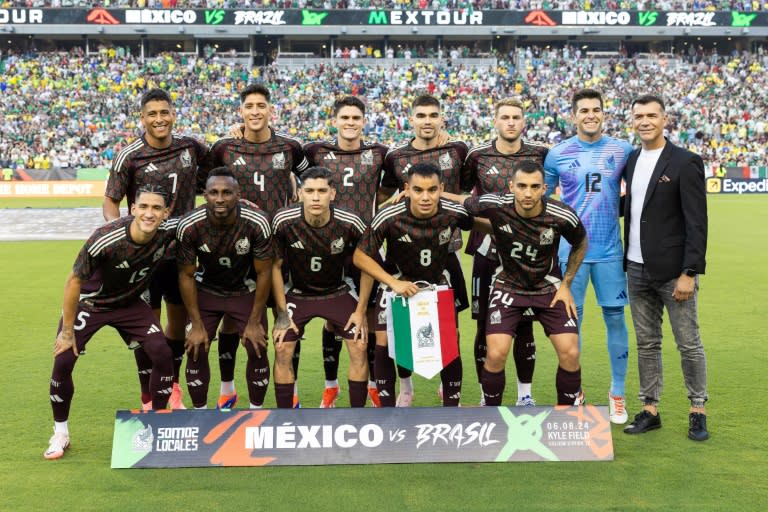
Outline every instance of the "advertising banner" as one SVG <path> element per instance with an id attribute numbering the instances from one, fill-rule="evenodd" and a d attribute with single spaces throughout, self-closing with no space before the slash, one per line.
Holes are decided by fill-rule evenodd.
<path id="1" fill-rule="evenodd" d="M 62 180 L 60 181 L 8 181 L 0 182 L 0 197 L 25 197 L 29 198 L 54 197 L 103 197 L 105 192 L 105 180 L 92 181 Z"/>
<path id="2" fill-rule="evenodd" d="M 707 179 L 706 186 L 707 192 L 711 194 L 763 194 L 768 193 L 768 178 L 748 179 L 750 178 L 725 178 L 711 177 Z"/>
<path id="3" fill-rule="evenodd" d="M 613 447 L 607 407 L 587 405 L 578 407 L 387 408 L 234 410 L 116 411 L 111 468 L 117 468 L 364 464 L 458 462 L 580 461 L 613 461 Z"/>

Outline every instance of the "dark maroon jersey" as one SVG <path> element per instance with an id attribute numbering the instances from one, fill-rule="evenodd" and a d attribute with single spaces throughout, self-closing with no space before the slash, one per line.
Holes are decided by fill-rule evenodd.
<path id="1" fill-rule="evenodd" d="M 176 217 L 184 215 L 195 207 L 197 165 L 205 159 L 209 147 L 193 138 L 174 135 L 170 147 L 162 149 L 156 149 L 147 144 L 143 136 L 121 150 L 113 160 L 105 191 L 106 196 L 118 202 L 127 197 L 129 209 L 134 202 L 137 190 L 146 185 L 162 186 L 169 195 L 170 217 Z"/>
<path id="2" fill-rule="evenodd" d="M 391 148 L 386 156 L 384 164 L 384 173 L 381 185 L 386 188 L 396 188 L 402 191 L 408 179 L 408 170 L 414 165 L 421 163 L 430 163 L 440 168 L 445 186 L 445 191 L 452 193 L 459 193 L 460 170 L 468 152 L 468 145 L 461 141 L 449 141 L 444 145 L 433 149 L 421 150 L 413 148 L 412 141 L 406 144 Z"/>
<path id="3" fill-rule="evenodd" d="M 324 227 L 313 227 L 305 220 L 302 203 L 281 209 L 276 213 L 272 224 L 274 245 L 278 258 L 282 258 L 290 276 L 285 286 L 294 294 L 304 294 L 310 296 L 333 296 L 348 292 L 351 288 L 349 280 L 345 280 L 345 270 L 346 264 L 365 230 L 365 225 L 357 215 L 331 206 L 331 219 Z"/>
<path id="4" fill-rule="evenodd" d="M 271 131 L 272 135 L 269 141 L 262 143 L 253 143 L 241 138 L 223 138 L 214 143 L 208 158 L 204 165 L 204 171 L 199 174 L 198 188 L 204 190 L 209 170 L 215 167 L 227 166 L 233 173 L 240 187 L 241 197 L 258 205 L 271 218 L 278 209 L 287 205 L 292 193 L 290 174 L 300 175 L 309 166 L 300 142 L 296 139 Z"/>
<path id="5" fill-rule="evenodd" d="M 162 223 L 156 235 L 146 244 L 135 243 L 131 238 L 129 229 L 134 217 L 125 216 L 108 223 L 94 231 L 80 251 L 73 267 L 74 274 L 82 280 L 80 302 L 85 309 L 96 311 L 107 311 L 124 307 L 138 300 L 147 287 L 170 245 L 175 239 L 178 218 Z"/>
<path id="6" fill-rule="evenodd" d="M 523 142 L 520 150 L 512 154 L 501 154 L 496 147 L 496 139 L 492 139 L 470 150 L 462 167 L 460 179 L 461 189 L 466 192 L 471 192 L 476 186 L 479 195 L 488 194 L 505 194 L 509 192 L 509 184 L 515 162 L 521 160 L 532 160 L 542 165 L 549 149 L 544 146 Z"/>
<path id="7" fill-rule="evenodd" d="M 450 251 L 451 233 L 457 229 L 469 230 L 473 224 L 473 219 L 464 207 L 456 203 L 441 199 L 437 214 L 429 219 L 419 219 L 412 214 L 410 208 L 410 198 L 387 207 L 378 212 L 364 234 L 359 246 L 366 255 L 375 258 L 382 245 L 386 242 L 386 264 L 397 266 L 396 278 L 412 281 L 426 281 L 432 284 L 444 284 L 446 280 L 444 274 Z"/>
<path id="8" fill-rule="evenodd" d="M 305 152 L 311 165 L 329 168 L 333 172 L 336 182 L 336 193 L 334 205 L 342 209 L 353 213 L 360 217 L 367 225 L 371 221 L 376 209 L 376 196 L 378 191 L 384 159 L 387 152 L 387 147 L 383 145 L 374 143 L 363 143 L 359 149 L 351 151 L 344 151 L 339 148 L 336 140 L 311 143 L 305 146 Z"/>
<path id="9" fill-rule="evenodd" d="M 471 149 L 468 154 L 461 171 L 461 189 L 466 192 L 475 191 L 476 195 L 491 194 L 509 194 L 509 185 L 515 163 L 520 160 L 532 160 L 542 165 L 549 149 L 544 146 L 523 142 L 519 151 L 513 154 L 506 155 L 499 152 L 496 147 L 496 139 L 492 139 Z M 497 259 L 495 243 L 490 235 L 485 235 L 473 232 L 467 244 L 466 251 L 469 255 L 478 252 L 491 259 Z"/>
<path id="10" fill-rule="evenodd" d="M 254 280 L 253 260 L 270 260 L 273 256 L 269 220 L 263 211 L 238 203 L 236 223 L 226 226 L 216 226 L 209 221 L 206 204 L 198 207 L 180 220 L 177 233 L 178 245 L 178 261 L 180 265 L 198 264 L 195 279 L 200 289 L 217 296 L 239 296 L 254 292 L 256 284 Z"/>
<path id="11" fill-rule="evenodd" d="M 547 198 L 541 198 L 544 208 L 541 214 L 532 218 L 523 218 L 518 215 L 514 206 L 514 194 L 503 195 L 487 194 L 479 197 L 468 197 L 463 204 L 471 214 L 489 218 L 491 222 L 502 267 L 501 273 L 496 276 L 496 280 L 504 290 L 523 295 L 533 295 L 553 293 L 561 280 L 561 274 L 558 263 L 557 254 L 561 235 L 572 245 L 578 245 L 586 235 L 586 230 L 574 210 L 562 202 Z"/>

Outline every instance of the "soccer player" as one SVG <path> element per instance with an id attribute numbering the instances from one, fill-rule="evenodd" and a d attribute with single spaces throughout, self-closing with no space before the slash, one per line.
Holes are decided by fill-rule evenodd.
<path id="1" fill-rule="evenodd" d="M 268 124 L 274 112 L 270 100 L 270 91 L 263 84 L 250 84 L 241 91 L 239 112 L 242 120 L 242 137 L 223 137 L 214 143 L 199 178 L 198 188 L 203 189 L 208 176 L 207 169 L 223 166 L 228 167 L 239 184 L 240 197 L 255 204 L 271 218 L 278 209 L 283 207 L 295 196 L 296 176 L 309 166 L 299 141 L 274 131 Z M 239 402 L 234 381 L 237 348 L 240 337 L 235 323 L 226 315 L 219 330 L 219 364 L 221 375 L 220 393 L 217 406 L 221 408 L 232 408 Z M 261 373 L 269 370 L 262 368 Z"/>
<path id="2" fill-rule="evenodd" d="M 271 231 L 267 215 L 258 209 L 239 203 L 240 196 L 238 183 L 228 167 L 218 167 L 210 171 L 206 184 L 205 195 L 206 204 L 192 211 L 179 222 L 178 233 L 179 286 L 192 324 L 185 344 L 188 355 L 186 377 L 190 397 L 195 408 L 206 408 L 210 372 L 207 352 L 217 326 L 225 314 L 235 323 L 239 338 L 246 349 L 248 357 L 246 374 L 251 408 L 262 407 L 269 379 L 269 367 L 267 351 L 265 304 L 270 291 L 272 258 Z"/>
<path id="3" fill-rule="evenodd" d="M 457 197 L 447 194 L 450 199 L 463 199 L 463 204 L 471 214 L 489 218 L 495 237 L 502 268 L 494 280 L 490 296 L 486 329 L 487 354 L 482 377 L 482 388 L 487 406 L 501 406 L 505 384 L 505 365 L 517 326 L 526 310 L 530 308 L 550 339 L 557 353 L 559 362 L 556 377 L 557 401 L 558 405 L 581 405 L 585 396 L 581 389 L 581 376 L 575 303 L 569 288 L 587 249 L 586 230 L 573 209 L 561 202 L 545 198 L 544 170 L 538 162 L 522 159 L 516 163 L 509 186 L 510 195 L 487 194 L 479 197 Z M 557 263 L 557 249 L 562 237 L 573 246 L 563 276 Z"/>
<path id="4" fill-rule="evenodd" d="M 624 389 L 628 360 L 628 334 L 624 313 L 627 302 L 627 284 L 623 266 L 623 249 L 620 235 L 619 212 L 622 172 L 632 147 L 629 143 L 603 134 L 604 106 L 601 93 L 593 89 L 580 89 L 572 97 L 572 114 L 577 134 L 553 147 L 548 154 L 544 164 L 548 194 L 552 193 L 559 183 L 561 200 L 576 211 L 586 228 L 589 246 L 582 265 L 573 280 L 571 288 L 578 313 L 580 330 L 583 317 L 583 307 L 588 284 L 591 279 L 606 327 L 608 353 L 611 367 L 611 383 L 608 395 L 610 422 L 623 425 L 628 420 Z M 563 271 L 571 248 L 569 244 L 562 243 L 559 250 L 560 263 Z"/>
<path id="5" fill-rule="evenodd" d="M 478 194 L 506 194 L 516 162 L 529 159 L 542 165 L 548 151 L 546 147 L 525 142 L 522 137 L 525 127 L 525 108 L 518 99 L 502 99 L 495 104 L 494 126 L 497 133 L 496 137 L 470 150 L 461 171 L 461 189 L 466 192 L 474 191 Z M 495 241 L 491 235 L 474 230 L 467 245 L 467 252 L 473 255 L 472 284 L 472 316 L 477 320 L 477 330 L 474 343 L 475 363 L 479 382 L 486 355 L 485 334 L 489 296 L 493 276 L 499 264 Z M 518 325 L 513 346 L 513 356 L 517 373 L 517 406 L 535 406 L 532 391 L 532 381 L 535 365 L 535 347 L 532 322 L 526 316 Z"/>
<path id="6" fill-rule="evenodd" d="M 460 171 L 468 151 L 468 145 L 461 141 L 451 140 L 444 141 L 441 136 L 444 120 L 439 100 L 429 95 L 422 95 L 415 98 L 411 106 L 411 115 L 410 120 L 414 130 L 414 137 L 407 143 L 390 149 L 386 156 L 384 164 L 384 172 L 379 193 L 379 204 L 385 201 L 397 190 L 404 190 L 412 167 L 420 163 L 430 163 L 440 170 L 442 184 L 447 192 L 460 193 Z M 451 255 L 448 260 L 447 266 L 455 296 L 456 305 L 459 312 L 470 307 L 462 269 L 456 252 L 461 248 L 462 242 L 460 232 L 456 229 L 450 244 Z M 399 406 L 409 407 L 413 399 L 413 390 L 409 370 L 399 369 L 401 380 L 398 401 Z"/>
<path id="7" fill-rule="evenodd" d="M 162 89 L 150 89 L 142 95 L 140 102 L 140 121 L 144 131 L 141 137 L 121 150 L 113 160 L 106 186 L 103 210 L 105 220 L 110 221 L 120 217 L 119 204 L 125 196 L 130 210 L 137 190 L 146 185 L 161 186 L 169 192 L 169 209 L 171 218 L 181 217 L 195 207 L 195 190 L 198 165 L 208 152 L 207 146 L 190 137 L 173 135 L 176 114 L 170 95 Z M 174 355 L 174 376 L 173 393 L 170 400 L 171 408 L 183 409 L 182 392 L 178 382 L 184 347 L 185 328 L 187 315 L 178 288 L 176 260 L 170 254 L 150 283 L 150 299 L 152 307 L 160 319 L 161 298 L 165 298 L 167 321 L 164 331 Z M 147 409 L 151 400 L 148 390 L 150 364 L 143 349 L 134 350 L 142 386 L 142 402 Z"/>
<path id="8" fill-rule="evenodd" d="M 312 167 L 302 174 L 300 193 L 302 203 L 279 210 L 273 220 L 273 236 L 277 256 L 273 262 L 272 287 L 276 305 L 277 317 L 273 331 L 275 346 L 275 390 L 277 407 L 289 409 L 292 405 L 294 378 L 292 365 L 293 349 L 308 322 L 315 317 L 324 318 L 334 333 L 344 339 L 350 355 L 348 387 L 351 407 L 363 407 L 366 401 L 368 377 L 367 356 L 366 310 L 372 284 L 370 276 L 363 275 L 359 301 L 353 285 L 345 275 L 348 262 L 365 228 L 363 221 L 356 215 L 331 205 L 336 195 L 334 174 L 329 168 Z M 283 279 L 283 262 L 287 265 L 288 280 Z"/>
<path id="9" fill-rule="evenodd" d="M 335 140 L 310 143 L 305 146 L 305 152 L 311 165 L 328 167 L 333 174 L 337 189 L 333 205 L 359 216 L 368 226 L 376 210 L 376 201 L 384 159 L 388 148 L 382 144 L 364 142 L 362 138 L 362 133 L 365 120 L 365 105 L 358 97 L 346 96 L 334 102 L 332 123 L 338 133 Z M 323 357 L 326 380 L 325 389 L 320 407 L 332 407 L 339 392 L 338 375 L 339 357 L 342 343 L 326 325 L 323 334 Z M 368 336 L 369 381 L 368 393 L 374 407 L 379 405 L 378 391 L 373 380 L 373 354 L 375 346 L 375 334 L 369 331 Z M 358 289 L 360 285 L 360 271 L 350 263 L 349 271 Z M 375 304 L 371 303 L 368 308 L 371 320 Z M 375 294 L 372 294 L 371 300 L 375 299 Z"/>
<path id="10" fill-rule="evenodd" d="M 80 354 L 84 353 L 86 345 L 97 331 L 108 325 L 116 329 L 129 348 L 142 347 L 151 362 L 151 378 L 149 384 L 152 408 L 165 409 L 172 391 L 173 371 L 172 352 L 164 337 L 157 318 L 151 307 L 141 298 L 149 282 L 162 263 L 166 250 L 174 239 L 175 231 L 172 223 L 163 223 L 168 217 L 169 211 L 164 193 L 157 187 L 147 186 L 138 190 L 131 204 L 131 214 L 108 223 L 94 231 L 82 248 L 66 281 L 62 309 L 62 313 L 54 348 L 54 362 L 50 384 L 50 397 L 54 421 L 54 433 L 44 454 L 45 459 L 61 458 L 70 444 L 68 418 L 74 391 L 72 372 Z"/>
<path id="11" fill-rule="evenodd" d="M 455 257 L 451 249 L 452 233 L 457 229 L 472 229 L 474 221 L 462 206 L 440 198 L 444 188 L 439 167 L 426 163 L 419 163 L 410 167 L 405 190 L 405 200 L 379 210 L 355 251 L 353 260 L 355 265 L 397 294 L 409 297 L 418 292 L 418 287 L 413 281 L 423 281 L 437 285 L 443 284 L 454 285 L 447 270 L 450 258 Z M 382 407 L 394 406 L 395 366 L 388 353 L 388 343 L 386 331 L 385 290 L 380 287 L 377 299 L 375 331 L 376 336 L 375 375 Z M 462 369 L 461 358 L 458 357 L 441 371 L 443 391 L 442 401 L 444 406 L 458 406 L 461 392 Z M 386 263 L 397 270 L 391 275 L 374 259 L 385 242 L 387 248 Z"/>

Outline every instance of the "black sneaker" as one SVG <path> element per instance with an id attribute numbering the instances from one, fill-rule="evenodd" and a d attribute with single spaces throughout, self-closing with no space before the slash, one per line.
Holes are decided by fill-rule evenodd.
<path id="1" fill-rule="evenodd" d="M 696 413 L 694 412 L 689 414 L 689 426 L 688 435 L 689 439 L 696 441 L 704 441 L 708 439 L 709 435 L 706 424 L 706 415 L 702 413 Z"/>
<path id="2" fill-rule="evenodd" d="M 643 410 L 635 416 L 633 421 L 622 431 L 627 434 L 641 434 L 652 430 L 661 428 L 660 414 L 654 415 L 647 410 Z"/>

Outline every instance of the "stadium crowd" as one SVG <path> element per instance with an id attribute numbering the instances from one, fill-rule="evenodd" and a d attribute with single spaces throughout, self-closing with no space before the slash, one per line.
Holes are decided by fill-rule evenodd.
<path id="1" fill-rule="evenodd" d="M 670 139 L 703 155 L 709 168 L 733 165 L 765 165 L 768 108 L 766 63 L 763 52 L 724 55 L 698 53 L 672 62 L 626 58 L 600 63 L 583 55 L 575 46 L 560 49 L 534 48 L 520 49 L 513 59 L 498 59 L 496 67 L 452 65 L 450 60 L 406 63 L 384 59 L 376 66 L 349 63 L 296 69 L 273 66 L 251 70 L 228 59 L 205 59 L 169 53 L 142 62 L 123 48 L 102 48 L 98 55 L 86 56 L 81 50 L 37 54 L 33 56 L 3 55 L 0 59 L 0 168 L 29 168 L 108 167 L 114 153 L 137 136 L 139 128 L 135 105 L 142 90 L 156 86 L 170 90 L 178 112 L 177 131 L 213 142 L 237 121 L 238 92 L 250 81 L 263 81 L 271 88 L 277 117 L 273 126 L 305 141 L 332 138 L 331 107 L 336 96 L 351 94 L 365 97 L 369 107 L 365 138 L 391 144 L 410 136 L 408 113 L 410 98 L 427 91 L 443 101 L 449 133 L 473 145 L 491 136 L 494 101 L 511 95 L 523 98 L 529 113 L 527 139 L 553 144 L 569 135 L 569 96 L 580 87 L 602 89 L 607 100 L 606 134 L 631 140 L 628 116 L 630 98 L 649 91 L 660 93 L 668 103 Z"/>
<path id="2" fill-rule="evenodd" d="M 569 0 L 457 0 L 5 0 L 0 3 L 1 7 L 90 7 L 123 8 L 267 8 L 279 9 L 300 8 L 335 9 L 366 9 L 381 8 L 404 9 L 463 9 L 471 7 L 475 9 L 543 10 L 613 10 L 617 9 L 642 10 L 650 9 L 659 10 L 724 11 L 735 10 L 747 12 L 768 10 L 768 2 L 755 0 L 664 0 L 657 2 L 650 2 L 646 0 L 587 0 L 581 1 Z"/>

